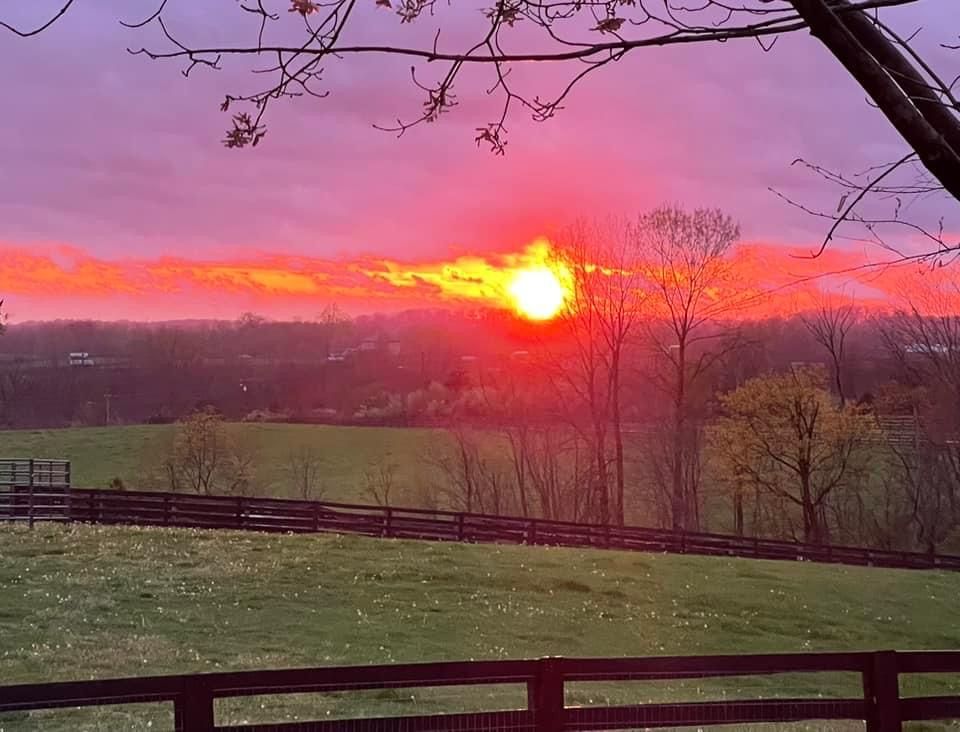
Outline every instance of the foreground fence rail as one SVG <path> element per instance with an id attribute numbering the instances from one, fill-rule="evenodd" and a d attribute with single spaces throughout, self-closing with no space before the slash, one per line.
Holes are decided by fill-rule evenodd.
<path id="1" fill-rule="evenodd" d="M 560 546 L 832 563 L 893 568 L 960 570 L 960 556 L 928 554 L 823 545 L 705 533 L 684 533 L 639 527 L 619 527 L 516 517 L 284 499 L 198 495 L 194 494 L 0 485 L 0 521 L 52 521 L 298 533 L 327 532 L 421 540 Z"/>
<path id="2" fill-rule="evenodd" d="M 225 730 L 260 732 L 271 729 L 353 732 L 438 732 L 445 730 L 472 732 L 622 730 L 690 725 L 722 725 L 752 723 L 855 720 L 865 722 L 868 732 L 897 732 L 905 721 L 960 719 L 960 696 L 900 697 L 900 674 L 960 673 L 960 651 L 877 652 L 595 659 L 547 658 L 535 660 L 462 662 L 253 671 L 0 686 L 0 713 L 152 702 L 172 703 L 176 730 L 194 732 Z M 217 724 L 215 701 L 234 697 L 433 687 L 473 687 L 493 684 L 523 685 L 527 691 L 525 708 L 490 711 L 277 723 Z M 843 672 L 859 675 L 863 692 L 855 698 L 777 698 L 591 706 L 577 706 L 567 702 L 568 684 L 582 682 L 639 682 L 669 679 L 695 679 L 825 672 Z"/>

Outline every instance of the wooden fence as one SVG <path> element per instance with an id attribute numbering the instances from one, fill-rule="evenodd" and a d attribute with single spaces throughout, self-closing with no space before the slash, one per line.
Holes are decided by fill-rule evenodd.
<path id="1" fill-rule="evenodd" d="M 0 686 L 0 712 L 157 702 L 173 704 L 176 730 L 196 732 L 219 730 L 262 732 L 269 730 L 329 732 L 432 732 L 455 730 L 462 732 L 542 732 L 645 729 L 689 725 L 719 725 L 780 722 L 855 720 L 865 722 L 868 732 L 893 732 L 901 730 L 903 721 L 960 719 L 960 696 L 900 697 L 901 674 L 960 673 L 960 651 L 879 652 L 590 659 L 547 658 L 538 660 L 460 662 L 236 672 Z M 474 687 L 493 685 L 525 686 L 527 702 L 524 708 L 410 716 L 340 719 L 265 724 L 217 725 L 215 700 L 247 696 L 345 692 L 363 690 L 438 687 Z M 569 684 L 615 682 L 640 699 L 643 693 L 642 682 L 672 680 L 839 672 L 858 676 L 863 693 L 853 698 L 748 698 L 710 701 L 578 706 L 567 703 Z"/>
<path id="2" fill-rule="evenodd" d="M 895 568 L 960 570 L 960 556 L 875 550 L 856 547 L 804 544 L 786 541 L 703 533 L 685 533 L 638 527 L 619 527 L 504 516 L 282 499 L 86 489 L 62 490 L 32 487 L 0 487 L 0 521 L 69 521 L 95 523 L 301 533 L 326 532 L 421 540 L 562 546 L 832 563 Z"/>
<path id="3" fill-rule="evenodd" d="M 6 459 L 0 458 L 0 486 L 11 487 L 41 487 L 59 489 L 69 488 L 71 484 L 71 465 L 69 461 L 63 460 L 37 459 Z"/>

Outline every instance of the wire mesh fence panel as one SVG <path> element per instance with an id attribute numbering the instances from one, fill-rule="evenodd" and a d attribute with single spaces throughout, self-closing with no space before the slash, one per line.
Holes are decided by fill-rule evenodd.
<path id="1" fill-rule="evenodd" d="M 246 728 L 273 724 L 321 721 L 342 732 L 376 732 L 426 726 L 441 724 L 440 715 L 447 717 L 437 729 L 489 731 L 532 729 L 530 716 L 527 712 L 527 690 L 525 684 L 492 684 L 471 686 L 395 688 L 316 693 L 275 694 L 217 699 L 215 703 L 215 720 L 219 726 L 229 728 Z"/>
<path id="2" fill-rule="evenodd" d="M 144 703 L 89 707 L 9 712 L 0 712 L 0 732 L 104 732 L 118 730 L 142 730 L 152 732 L 166 732 L 174 730 L 174 720 L 173 705 L 168 703 Z"/>
<path id="3" fill-rule="evenodd" d="M 756 676 L 727 676 L 712 678 L 569 682 L 565 687 L 565 699 L 569 718 L 581 725 L 575 728 L 615 730 L 682 727 L 688 724 L 703 728 L 714 724 L 741 725 L 763 722 L 818 722 L 821 726 L 825 721 L 862 720 L 865 715 L 861 674 L 850 672 L 811 672 L 807 673 L 779 673 Z"/>
<path id="4" fill-rule="evenodd" d="M 804 673 L 783 673 L 754 676 L 740 676 L 730 675 L 714 678 L 684 679 L 659 679 L 624 681 L 574 681 L 565 683 L 565 700 L 568 706 L 603 706 L 629 704 L 649 704 L 676 701 L 727 701 L 795 698 L 823 699 L 860 698 L 863 692 L 861 674 L 852 672 L 808 672 Z"/>
<path id="5" fill-rule="evenodd" d="M 821 720 L 812 722 L 774 723 L 761 723 L 718 725 L 706 725 L 675 727 L 663 727 L 658 729 L 664 732 L 863 732 L 865 728 L 865 723 L 857 721 L 846 721 L 826 722 Z M 641 730 L 635 730 L 630 732 L 647 732 L 648 728 Z"/>
<path id="6" fill-rule="evenodd" d="M 899 677 L 900 692 L 901 698 L 929 696 L 955 696 L 960 695 L 960 673 L 902 673 Z"/>

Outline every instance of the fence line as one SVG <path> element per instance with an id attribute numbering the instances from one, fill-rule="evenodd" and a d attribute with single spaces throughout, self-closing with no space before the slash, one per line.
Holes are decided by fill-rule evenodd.
<path id="1" fill-rule="evenodd" d="M 203 495 L 160 492 L 133 492 L 92 489 L 21 487 L 0 487 L 0 521 L 55 521 L 299 533 L 329 532 L 401 539 L 557 546 L 817 562 L 893 568 L 960 570 L 960 556 L 867 549 L 860 547 L 816 545 L 777 540 L 706 533 L 684 533 L 631 526 L 623 527 L 495 515 L 286 499 Z"/>
<path id="2" fill-rule="evenodd" d="M 401 732 L 456 730 L 475 732 L 617 730 L 699 724 L 856 720 L 865 722 L 867 732 L 900 732 L 903 721 L 960 719 L 960 696 L 900 697 L 900 674 L 960 673 L 960 651 L 873 652 L 588 659 L 550 658 L 535 660 L 453 662 L 250 671 L 0 686 L 0 712 L 157 702 L 174 704 L 175 729 L 202 732 L 217 730 L 307 730 Z M 216 725 L 215 700 L 235 697 L 431 687 L 472 687 L 496 684 L 526 686 L 525 708 L 412 716 L 372 717 L 272 724 Z M 734 700 L 579 706 L 567 703 L 568 684 L 587 682 L 639 682 L 668 679 L 714 678 L 845 671 L 861 677 L 863 695 L 852 698 L 749 698 Z"/>

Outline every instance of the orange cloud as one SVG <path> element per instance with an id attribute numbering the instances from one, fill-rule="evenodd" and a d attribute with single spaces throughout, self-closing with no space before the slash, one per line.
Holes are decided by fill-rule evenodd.
<path id="1" fill-rule="evenodd" d="M 0 247 L 0 291 L 5 293 L 97 295 L 133 292 L 136 288 L 129 278 L 127 270 L 122 266 L 88 257 L 81 251 L 67 247 L 59 247 L 47 254 L 39 254 L 17 247 Z"/>
<path id="2" fill-rule="evenodd" d="M 548 267 L 552 256 L 550 244 L 542 238 L 517 251 L 416 262 L 371 257 L 343 260 L 276 254 L 207 260 L 167 257 L 152 259 L 104 259 L 72 247 L 54 246 L 39 249 L 0 244 L 0 296 L 17 303 L 17 317 L 84 317 L 96 312 L 98 317 L 163 318 L 175 311 L 179 317 L 233 317 L 243 309 L 255 308 L 270 314 L 313 313 L 315 307 L 335 299 L 352 310 L 375 310 L 463 303 L 500 308 L 513 308 L 509 285 L 520 271 Z M 866 307 L 885 307 L 920 289 L 938 291 L 938 306 L 960 311 L 960 292 L 954 267 L 932 268 L 928 265 L 885 266 L 862 252 L 832 247 L 816 260 L 797 258 L 801 251 L 764 243 L 741 244 L 727 262 L 730 278 L 709 295 L 720 300 L 735 292 L 742 306 L 735 311 L 744 316 L 785 315 L 812 307 L 827 293 L 848 293 Z"/>
<path id="3" fill-rule="evenodd" d="M 482 256 L 461 256 L 450 262 L 432 262 L 413 264 L 387 260 L 378 260 L 375 267 L 361 267 L 356 270 L 371 278 L 384 281 L 397 288 L 432 288 L 441 299 L 458 299 L 503 302 L 507 295 L 510 283 L 520 270 L 542 267 L 550 260 L 551 254 L 550 244 L 544 239 L 538 239 L 520 252 Z"/>
<path id="4" fill-rule="evenodd" d="M 193 285 L 237 292 L 254 291 L 270 294 L 318 295 L 322 290 L 322 284 L 326 277 L 323 273 L 304 273 L 285 268 L 281 262 L 279 267 L 256 263 L 244 264 L 224 264 L 214 263 L 200 264 L 170 261 L 146 266 L 145 270 L 149 278 L 168 291 L 178 286 Z"/>

